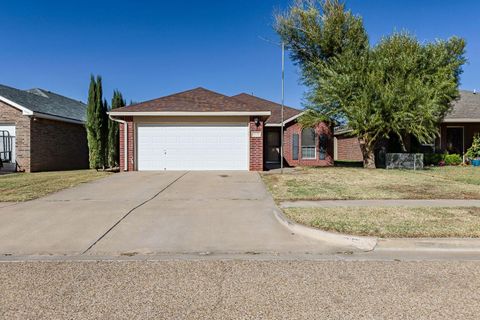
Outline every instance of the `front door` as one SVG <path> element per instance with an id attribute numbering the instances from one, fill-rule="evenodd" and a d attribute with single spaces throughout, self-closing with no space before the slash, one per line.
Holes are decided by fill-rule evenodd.
<path id="1" fill-rule="evenodd" d="M 266 134 L 266 162 L 269 163 L 279 163 L 280 161 L 280 132 L 278 131 L 267 131 Z"/>
<path id="2" fill-rule="evenodd" d="M 464 153 L 464 128 L 462 127 L 447 127 L 446 138 L 446 150 L 451 154 L 458 154 L 463 155 Z"/>

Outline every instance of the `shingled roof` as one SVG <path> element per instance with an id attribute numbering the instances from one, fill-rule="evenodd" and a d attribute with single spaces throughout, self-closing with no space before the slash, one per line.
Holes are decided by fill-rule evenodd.
<path id="1" fill-rule="evenodd" d="M 37 88 L 28 90 L 21 90 L 10 87 L 4 85 L 0 85 L 0 98 L 2 97 L 40 116 L 45 115 L 57 117 L 60 119 L 71 120 L 85 123 L 87 106 L 83 103 L 46 90 Z"/>
<path id="2" fill-rule="evenodd" d="M 249 112 L 264 111 L 255 106 L 249 105 L 231 97 L 202 88 L 198 88 L 186 91 L 147 101 L 121 108 L 116 109 L 111 112 L 113 114 L 119 113 L 156 112 Z"/>
<path id="3" fill-rule="evenodd" d="M 232 97 L 254 108 L 258 108 L 262 110 L 271 111 L 271 116 L 266 120 L 266 124 L 281 124 L 281 105 L 277 103 L 267 100 L 245 93 L 241 93 Z M 303 111 L 295 109 L 284 105 L 284 120 L 287 120 L 298 115 Z"/>
<path id="4" fill-rule="evenodd" d="M 474 120 L 479 121 L 480 119 L 480 93 L 475 93 L 470 91 L 460 90 L 460 98 L 456 101 L 453 104 L 452 110 L 449 113 L 445 118 L 444 121 L 449 122 L 457 121 L 462 122 L 466 122 Z"/>

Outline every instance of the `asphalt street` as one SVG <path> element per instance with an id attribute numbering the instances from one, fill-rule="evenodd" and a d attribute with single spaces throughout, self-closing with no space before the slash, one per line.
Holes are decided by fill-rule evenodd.
<path id="1" fill-rule="evenodd" d="M 329 261 L 287 260 L 188 260 L 147 261 L 90 261 L 0 262 L 0 318 L 5 319 L 264 319 L 478 319 L 480 312 L 480 261 Z"/>

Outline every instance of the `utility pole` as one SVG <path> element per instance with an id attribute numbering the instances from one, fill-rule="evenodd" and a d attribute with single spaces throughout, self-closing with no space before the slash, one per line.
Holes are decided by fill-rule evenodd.
<path id="1" fill-rule="evenodd" d="M 282 87 L 281 92 L 282 95 L 281 100 L 281 123 L 280 142 L 281 146 L 280 147 L 280 160 L 281 174 L 283 174 L 284 160 L 284 107 L 285 85 L 285 78 L 284 74 L 285 68 L 285 44 L 282 40 L 281 46 L 282 50 L 282 77 L 281 75 L 282 80 L 281 87 Z"/>
<path id="2" fill-rule="evenodd" d="M 282 56 L 281 63 L 282 64 L 281 69 L 281 121 L 280 144 L 280 171 L 283 175 L 284 163 L 284 109 L 285 87 L 285 42 L 283 41 L 280 43 L 274 42 L 270 40 L 260 37 L 264 41 L 277 45 L 281 45 L 281 52 Z"/>

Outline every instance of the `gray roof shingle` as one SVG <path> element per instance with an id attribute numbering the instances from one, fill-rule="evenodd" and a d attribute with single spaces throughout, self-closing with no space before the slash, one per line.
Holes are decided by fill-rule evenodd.
<path id="1" fill-rule="evenodd" d="M 37 88 L 28 90 L 21 90 L 6 86 L 0 84 L 0 96 L 12 101 L 36 113 L 54 116 L 70 120 L 85 122 L 87 106 L 83 103 L 49 91 Z"/>
<path id="2" fill-rule="evenodd" d="M 470 91 L 460 90 L 460 98 L 452 103 L 452 109 L 449 113 L 444 119 L 450 121 L 460 119 L 480 120 L 480 93 L 475 93 Z"/>

